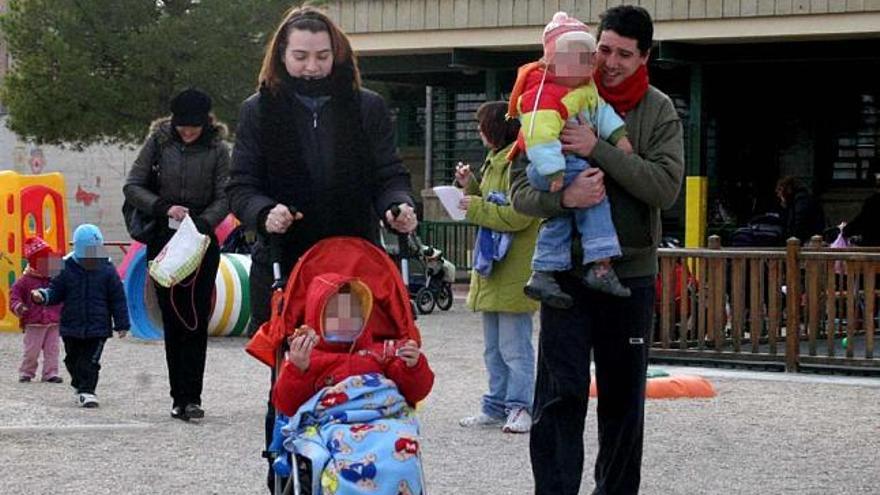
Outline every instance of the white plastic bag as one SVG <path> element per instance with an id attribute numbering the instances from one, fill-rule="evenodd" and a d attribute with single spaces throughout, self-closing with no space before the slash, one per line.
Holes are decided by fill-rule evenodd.
<path id="1" fill-rule="evenodd" d="M 842 228 L 834 242 L 829 246 L 832 249 L 844 249 L 850 247 L 848 239 L 844 237 Z M 844 261 L 835 261 L 834 265 L 836 273 L 842 275 L 846 273 L 846 266 Z"/>
<path id="2" fill-rule="evenodd" d="M 210 243 L 209 237 L 199 232 L 191 218 L 187 215 L 176 232 L 156 257 L 148 263 L 150 276 L 162 286 L 168 288 L 180 282 L 196 271 L 200 264 Z"/>

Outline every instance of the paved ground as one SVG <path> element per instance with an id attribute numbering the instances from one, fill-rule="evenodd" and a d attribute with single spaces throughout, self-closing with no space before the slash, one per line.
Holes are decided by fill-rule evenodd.
<path id="1" fill-rule="evenodd" d="M 100 410 L 83 410 L 74 406 L 70 386 L 39 383 L 17 384 L 16 379 L 20 348 L 20 334 L 0 334 L 0 494 L 106 494 L 125 493 L 238 494 L 261 493 L 264 465 L 259 455 L 262 445 L 262 417 L 268 385 L 268 370 L 242 352 L 243 339 L 211 340 L 204 398 L 208 416 L 201 424 L 186 424 L 170 419 L 162 345 L 134 340 L 112 340 L 107 345 L 99 390 Z M 643 494 L 867 494 L 880 492 L 880 471 L 877 466 L 880 437 L 880 379 L 842 378 L 663 367 L 668 371 L 705 374 L 714 382 L 720 395 L 712 400 L 650 401 L 647 408 L 647 426 L 642 487 Z M 437 384 L 422 413 L 425 468 L 431 494 L 528 494 L 532 489 L 527 450 L 528 436 L 508 436 L 496 430 L 472 432 L 457 427 L 457 418 L 476 409 L 484 383 L 478 315 L 465 311 L 458 300 L 453 310 L 420 318 L 427 353 L 437 374 Z M 589 494 L 596 439 L 595 405 L 591 404 L 584 441 L 588 460 L 582 493 Z"/>

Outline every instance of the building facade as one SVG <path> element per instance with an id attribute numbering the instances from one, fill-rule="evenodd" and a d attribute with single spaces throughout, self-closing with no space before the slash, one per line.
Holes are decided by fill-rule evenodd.
<path id="1" fill-rule="evenodd" d="M 852 216 L 873 188 L 875 173 L 880 173 L 880 128 L 877 124 L 880 86 L 880 0 L 644 0 L 639 2 L 655 19 L 655 39 L 650 68 L 651 82 L 673 98 L 685 125 L 688 176 L 679 204 L 663 214 L 666 228 L 692 246 L 703 245 L 708 234 L 728 231 L 755 215 L 778 207 L 773 191 L 778 177 L 797 176 L 822 200 L 829 227 Z M 480 160 L 482 153 L 473 124 L 473 110 L 484 100 L 503 98 L 512 85 L 516 66 L 539 57 L 541 31 L 554 12 L 562 9 L 595 26 L 602 11 L 621 2 L 600 0 L 348 0 L 327 2 L 330 13 L 351 36 L 366 79 L 391 83 L 405 98 L 392 103 L 399 109 L 416 105 L 415 120 L 403 127 L 421 126 L 424 133 L 425 187 L 450 180 L 453 166 L 459 159 Z"/>

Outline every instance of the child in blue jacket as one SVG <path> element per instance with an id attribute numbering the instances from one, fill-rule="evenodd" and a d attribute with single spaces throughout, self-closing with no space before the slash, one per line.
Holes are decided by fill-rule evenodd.
<path id="1" fill-rule="evenodd" d="M 60 330 L 66 354 L 64 362 L 71 377 L 71 385 L 75 388 L 77 404 L 86 408 L 95 408 L 99 406 L 95 391 L 99 377 L 100 361 L 106 339 L 111 337 L 113 328 L 121 339 L 130 327 L 125 295 L 121 281 L 113 264 L 107 257 L 103 247 L 103 237 L 99 228 L 91 224 L 83 224 L 76 229 L 73 236 L 74 252 L 65 258 L 61 272 L 51 280 L 48 288 L 34 290 L 31 294 L 34 303 L 46 305 L 65 303 L 61 313 Z"/>

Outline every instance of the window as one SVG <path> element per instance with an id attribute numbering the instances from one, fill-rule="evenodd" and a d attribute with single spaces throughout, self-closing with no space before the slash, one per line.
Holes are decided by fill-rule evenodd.
<path id="1" fill-rule="evenodd" d="M 880 127 L 878 127 L 878 93 L 863 93 L 858 95 L 859 99 L 858 111 L 853 117 L 854 122 L 844 130 L 834 134 L 833 149 L 832 182 L 845 183 L 855 185 L 872 184 L 874 180 L 873 173 L 880 172 L 878 153 L 880 149 Z"/>

